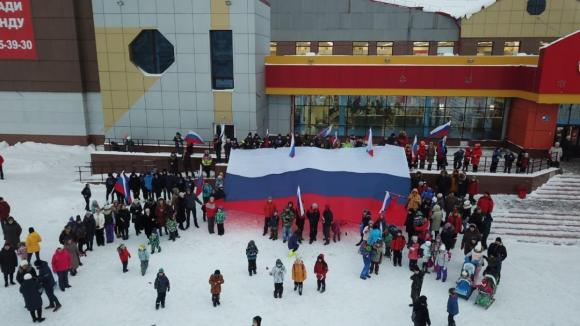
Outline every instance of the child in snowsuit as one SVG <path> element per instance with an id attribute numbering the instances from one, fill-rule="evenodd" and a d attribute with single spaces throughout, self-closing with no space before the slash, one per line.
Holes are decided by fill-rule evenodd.
<path id="1" fill-rule="evenodd" d="M 156 229 L 153 229 L 153 231 L 149 238 L 149 244 L 151 247 L 151 254 L 154 254 L 156 249 L 159 251 L 157 252 L 161 252 L 160 241 L 159 235 Z"/>
<path id="2" fill-rule="evenodd" d="M 406 240 L 401 231 L 398 231 L 397 234 L 391 242 L 391 248 L 393 252 L 393 265 L 401 267 L 402 265 L 402 251 L 404 248 L 406 244 Z"/>
<path id="3" fill-rule="evenodd" d="M 288 247 L 289 251 L 288 255 L 289 257 L 296 256 L 296 253 L 299 247 L 298 239 L 299 239 L 298 231 L 295 231 L 288 239 Z"/>
<path id="4" fill-rule="evenodd" d="M 141 246 L 140 244 L 138 251 L 138 255 L 140 262 L 141 268 L 141 272 L 142 276 L 144 276 L 148 267 L 149 259 L 149 254 L 146 249 L 146 246 L 142 244 Z"/>
<path id="5" fill-rule="evenodd" d="M 376 273 L 374 274 L 378 276 L 379 266 L 382 260 L 383 252 L 383 242 L 382 240 L 378 240 L 373 244 L 372 248 L 371 257 L 371 262 L 370 273 Z"/>
<path id="6" fill-rule="evenodd" d="M 415 269 L 413 268 L 418 266 L 417 263 L 419 256 L 419 252 L 420 246 L 418 242 L 418 237 L 416 236 L 412 236 L 411 241 L 412 241 L 409 247 L 408 257 L 409 261 L 409 268 L 412 272 Z"/>
<path id="7" fill-rule="evenodd" d="M 176 217 L 174 217 L 167 219 L 166 226 L 169 233 L 169 240 L 175 241 L 178 237 L 179 237 L 177 229 L 177 224 L 175 218 Z"/>
<path id="8" fill-rule="evenodd" d="M 277 210 L 274 210 L 274 212 L 270 219 L 269 223 L 270 231 L 270 237 L 269 239 L 273 240 L 277 240 L 278 238 L 278 229 L 279 219 Z"/>
<path id="9" fill-rule="evenodd" d="M 282 298 L 283 290 L 283 283 L 286 270 L 281 260 L 277 258 L 275 266 L 271 269 L 271 270 L 269 274 L 273 276 L 274 282 L 274 298 Z"/>
<path id="10" fill-rule="evenodd" d="M 342 222 L 337 219 L 339 218 L 335 218 L 332 223 L 331 228 L 333 235 L 333 242 L 340 241 L 341 241 L 341 224 Z"/>
<path id="11" fill-rule="evenodd" d="M 253 240 L 248 243 L 246 250 L 246 254 L 248 261 L 248 267 L 249 275 L 251 276 L 256 273 L 257 268 L 256 265 L 257 255 L 259 251 Z"/>
<path id="12" fill-rule="evenodd" d="M 303 282 L 307 279 L 307 274 L 305 266 L 302 260 L 298 257 L 297 257 L 293 265 L 292 270 L 292 278 L 294 282 L 294 291 L 298 290 L 300 296 L 301 295 L 302 295 L 303 286 Z"/>
<path id="13" fill-rule="evenodd" d="M 218 235 L 224 235 L 225 231 L 224 226 L 224 224 L 226 217 L 223 207 L 219 207 L 217 210 L 215 217 L 215 221 L 217 225 Z"/>
<path id="14" fill-rule="evenodd" d="M 154 287 L 157 291 L 156 306 L 156 308 L 158 311 L 160 304 L 162 308 L 165 308 L 165 301 L 166 293 L 170 291 L 170 283 L 164 272 L 163 268 L 160 268 L 154 282 Z"/>
<path id="15" fill-rule="evenodd" d="M 326 280 L 326 275 L 328 271 L 328 266 L 326 262 L 325 261 L 324 256 L 323 254 L 319 254 L 317 258 L 317 260 L 314 266 L 314 272 L 316 276 L 317 280 L 317 290 L 321 293 L 325 292 Z"/>
<path id="16" fill-rule="evenodd" d="M 447 303 L 448 321 L 448 326 L 455 326 L 456 324 L 454 320 L 454 318 L 459 312 L 458 301 L 458 297 L 456 293 L 454 288 L 449 288 L 449 295 Z"/>
<path id="17" fill-rule="evenodd" d="M 123 273 L 125 273 L 129 270 L 127 268 L 128 262 L 128 261 L 131 256 L 128 250 L 124 244 L 121 244 L 117 249 L 120 259 L 122 263 L 123 269 Z"/>
<path id="18" fill-rule="evenodd" d="M 214 274 L 211 275 L 209 279 L 209 283 L 211 287 L 210 291 L 212 295 L 212 302 L 214 307 L 215 307 L 220 304 L 220 300 L 221 286 L 224 282 L 223 276 L 221 274 L 220 270 L 215 270 Z"/>
<path id="19" fill-rule="evenodd" d="M 427 270 L 431 267 L 433 263 L 432 261 L 431 248 L 431 241 L 425 241 L 420 247 L 420 252 L 422 252 L 421 258 L 422 262 L 421 267 L 423 272 L 427 274 L 431 273 Z"/>
<path id="20" fill-rule="evenodd" d="M 391 260 L 391 244 L 393 237 L 391 233 L 387 230 L 384 233 L 383 237 L 383 241 L 385 250 L 385 253 L 384 254 L 387 259 Z"/>
<path id="21" fill-rule="evenodd" d="M 439 248 L 439 252 L 437 254 L 435 262 L 435 270 L 437 274 L 437 276 L 436 280 L 442 280 L 442 282 L 445 282 L 447 277 L 447 265 L 450 260 L 451 256 L 451 252 L 447 250 L 445 244 L 441 244 Z"/>

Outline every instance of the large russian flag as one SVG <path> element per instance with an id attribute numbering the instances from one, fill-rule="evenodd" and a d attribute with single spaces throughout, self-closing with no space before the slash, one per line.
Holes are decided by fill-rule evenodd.
<path id="1" fill-rule="evenodd" d="M 132 200 L 130 192 L 129 183 L 123 171 L 119 176 L 117 176 L 116 182 L 114 186 L 114 188 L 116 191 L 124 196 L 126 205 L 127 204 L 131 204 Z"/>
<path id="2" fill-rule="evenodd" d="M 378 212 L 381 208 L 386 190 L 390 193 L 393 199 L 386 209 L 386 216 L 390 223 L 400 225 L 404 223 L 406 212 L 404 204 L 409 191 L 410 178 L 404 151 L 402 147 L 386 145 L 374 147 L 374 157 L 369 156 L 365 148 L 324 149 L 309 147 L 295 147 L 296 155 L 292 158 L 288 157 L 287 149 L 232 150 L 225 180 L 226 206 L 229 209 L 262 214 L 264 204 L 269 196 L 272 196 L 278 207 L 284 207 L 289 201 L 296 202 L 296 193 L 299 186 L 304 207 L 309 208 L 313 202 L 322 207 L 328 203 L 336 216 L 344 221 L 358 224 L 363 210 L 368 209 L 372 212 Z"/>

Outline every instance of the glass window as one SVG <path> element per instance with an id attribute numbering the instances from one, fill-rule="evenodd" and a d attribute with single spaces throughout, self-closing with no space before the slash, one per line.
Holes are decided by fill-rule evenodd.
<path id="1" fill-rule="evenodd" d="M 276 56 L 277 54 L 277 42 L 270 42 L 270 55 L 272 56 Z"/>
<path id="2" fill-rule="evenodd" d="M 377 42 L 377 55 L 382 55 L 389 56 L 393 54 L 393 42 Z"/>
<path id="3" fill-rule="evenodd" d="M 333 42 L 318 42 L 318 55 L 332 55 L 333 53 Z"/>
<path id="4" fill-rule="evenodd" d="M 353 42 L 353 55 L 368 55 L 368 49 L 369 43 L 367 42 Z"/>
<path id="5" fill-rule="evenodd" d="M 311 46 L 310 42 L 304 41 L 306 42 L 296 42 L 296 55 L 305 55 L 310 52 L 310 46 Z"/>
<path id="6" fill-rule="evenodd" d="M 437 54 L 438 56 L 447 55 L 453 55 L 454 53 L 454 42 L 438 42 L 437 45 Z"/>
<path id="7" fill-rule="evenodd" d="M 175 60 L 174 49 L 173 45 L 157 30 L 142 30 L 129 45 L 130 55 L 130 60 L 137 66 L 145 72 L 149 74 L 160 74 L 167 70 Z"/>
<path id="8" fill-rule="evenodd" d="M 232 30 L 225 30 L 221 31 L 217 30 L 212 30 L 210 33 L 210 51 L 211 61 L 212 83 L 213 89 L 234 89 L 233 57 L 232 34 Z"/>
<path id="9" fill-rule="evenodd" d="M 427 56 L 429 53 L 429 42 L 413 42 L 413 55 L 422 56 Z"/>
<path id="10" fill-rule="evenodd" d="M 480 41 L 482 42 L 477 42 L 477 55 L 480 56 L 488 56 L 492 55 L 493 43 L 494 42 L 488 41 Z"/>
<path id="11" fill-rule="evenodd" d="M 505 42 L 504 43 L 504 49 L 503 54 L 509 56 L 513 56 L 518 54 L 519 52 L 520 41 L 507 41 Z"/>
<path id="12" fill-rule="evenodd" d="M 546 0 L 528 0 L 527 3 L 527 12 L 531 15 L 541 15 L 544 11 L 546 7 Z"/>

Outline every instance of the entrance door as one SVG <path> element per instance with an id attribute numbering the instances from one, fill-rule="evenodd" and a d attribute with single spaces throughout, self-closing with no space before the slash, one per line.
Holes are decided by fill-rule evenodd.
<path id="1" fill-rule="evenodd" d="M 235 138 L 235 128 L 233 124 L 224 124 L 223 126 L 225 126 L 225 136 L 227 139 L 231 139 Z M 221 128 L 222 130 L 222 124 L 214 123 L 214 135 L 221 135 L 222 131 Z"/>

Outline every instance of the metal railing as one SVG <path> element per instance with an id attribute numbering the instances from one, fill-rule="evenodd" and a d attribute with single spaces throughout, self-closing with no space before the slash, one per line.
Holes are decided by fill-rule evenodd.
<path id="1" fill-rule="evenodd" d="M 157 147 L 159 152 L 161 152 L 161 148 L 167 149 L 168 148 L 174 148 L 176 143 L 172 140 L 164 139 L 131 139 L 132 144 L 127 144 L 125 138 L 105 138 L 105 148 L 112 151 L 127 152 L 139 152 L 139 149 L 145 147 Z M 213 141 L 205 141 L 203 145 L 194 145 L 194 148 L 201 148 L 206 149 L 213 150 Z M 182 148 L 187 146 L 187 144 L 184 140 Z"/>

